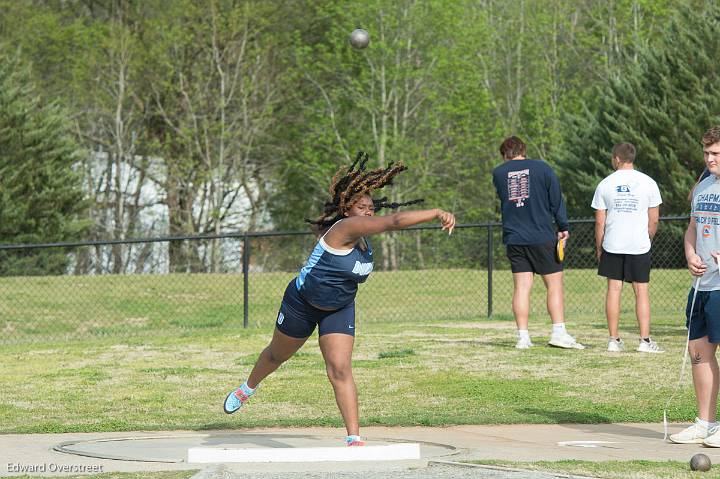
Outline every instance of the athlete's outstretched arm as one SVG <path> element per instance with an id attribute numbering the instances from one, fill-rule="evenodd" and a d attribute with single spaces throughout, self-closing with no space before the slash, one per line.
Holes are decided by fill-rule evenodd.
<path id="1" fill-rule="evenodd" d="M 454 214 L 438 209 L 430 210 L 405 211 L 383 216 L 354 216 L 343 220 L 329 232 L 326 241 L 344 246 L 352 245 L 361 237 L 397 230 L 438 219 L 442 225 L 442 229 L 451 233 L 455 225 L 455 219 Z"/>

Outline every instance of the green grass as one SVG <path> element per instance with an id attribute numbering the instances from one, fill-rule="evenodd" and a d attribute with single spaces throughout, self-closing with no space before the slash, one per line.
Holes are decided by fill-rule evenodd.
<path id="1" fill-rule="evenodd" d="M 404 349 L 402 350 L 393 350 L 380 352 L 378 355 L 378 359 L 398 358 L 412 356 L 416 353 L 411 349 Z"/>
<path id="2" fill-rule="evenodd" d="M 226 416 L 220 406 L 228 390 L 246 377 L 271 335 L 279 299 L 290 275 L 258 273 L 251 290 L 253 318 L 262 318 L 243 330 L 239 304 L 237 318 L 223 316 L 242 294 L 235 281 L 234 295 L 222 290 L 233 279 L 220 275 L 29 278 L 0 279 L 0 305 L 5 311 L 0 329 L 39 331 L 0 348 L 0 429 L 2 433 L 234 428 L 258 426 L 341 426 L 340 419 L 315 335 L 293 359 L 266 381 L 257 397 L 242 415 Z M 614 355 L 604 352 L 607 334 L 603 313 L 603 282 L 592 273 L 571 271 L 567 279 L 569 331 L 591 347 L 584 351 L 566 351 L 542 346 L 550 331 L 541 284 L 536 288 L 530 330 L 538 347 L 525 351 L 514 350 L 514 321 L 507 310 L 488 321 L 481 310 L 484 272 L 457 270 L 379 273 L 363 286 L 358 298 L 357 334 L 353 365 L 360 396 L 361 420 L 364 425 L 443 425 L 458 424 L 654 422 L 662 419 L 662 408 L 676 382 L 685 338 L 682 314 L 689 280 L 684 272 L 654 272 L 653 335 L 669 353 L 649 356 L 630 352 Z M 668 414 L 673 422 L 694 419 L 695 405 L 688 375 Z M 620 329 L 629 346 L 638 335 L 628 290 Z M 62 341 L 45 339 L 55 326 L 85 340 Z M 509 294 L 508 272 L 499 272 L 495 282 L 498 298 Z M 37 284 L 47 285 L 47 294 L 31 294 Z M 437 280 L 441 273 L 454 279 L 451 287 Z M 509 306 L 496 299 L 497 310 Z M 130 333 L 97 334 L 99 330 Z"/>
<path id="3" fill-rule="evenodd" d="M 689 463 L 674 461 L 603 461 L 599 462 L 570 460 L 566 461 L 511 462 L 503 461 L 471 461 L 477 464 L 481 464 L 547 472 L 586 476 L 597 478 L 652 479 L 696 479 L 700 478 L 707 479 L 720 478 L 720 469 L 714 468 L 707 472 L 694 472 L 690 470 Z"/>
<path id="4" fill-rule="evenodd" d="M 247 375 L 270 336 L 282 292 L 292 274 L 253 273 L 250 285 L 250 328 L 242 329 L 242 276 L 232 275 L 199 275 L 0 278 L 0 340 L 6 344 L 0 350 L 0 433 L 29 433 L 181 429 L 228 429 L 275 426 L 342 426 L 315 336 L 297 355 L 264 383 L 261 391 L 242 415 L 226 416 L 220 406 L 227 391 Z M 493 280 L 493 319 L 487 320 L 487 271 L 459 270 L 376 272 L 358 295 L 354 373 L 360 393 L 362 425 L 417 425 L 554 423 L 655 422 L 662 419 L 662 409 L 676 382 L 684 342 L 683 311 L 690 280 L 685 271 L 655 270 L 651 287 L 654 337 L 669 351 L 666 355 L 643 356 L 630 352 L 614 355 L 604 352 L 606 333 L 603 309 L 604 281 L 591 270 L 573 270 L 566 273 L 566 307 L 569 330 L 591 347 L 584 351 L 564 351 L 541 346 L 550 330 L 544 303 L 544 287 L 536 284 L 530 330 L 538 347 L 525 351 L 514 350 L 514 324 L 510 307 L 511 277 L 508 271 L 495 272 Z M 508 466 L 598 477 L 664 478 L 720 477 L 716 473 L 690 473 L 685 462 L 606 462 L 563 461 L 528 463 L 500 463 Z M 672 421 L 688 421 L 695 417 L 695 406 L 689 374 L 668 413 Z M 621 332 L 630 346 L 637 333 L 630 287 L 623 297 Z M 187 479 L 194 471 L 95 475 L 96 479 Z"/>
<path id="5" fill-rule="evenodd" d="M 447 321 L 364 323 L 359 318 L 353 369 L 360 393 L 361 420 L 364 425 L 416 425 L 660 421 L 663 406 L 676 380 L 683 338 L 681 325 L 666 325 L 671 334 L 661 334 L 656 338 L 669 349 L 669 354 L 649 356 L 627 353 L 612 355 L 604 351 L 605 332 L 584 322 L 575 324 L 573 330 L 592 347 L 585 351 L 567 351 L 539 346 L 525 352 L 514 349 L 514 329 L 512 323 L 493 321 Z M 266 328 L 188 331 L 172 336 L 157 335 L 120 341 L 110 338 L 81 342 L 6 345 L 0 352 L 3 368 L 0 377 L 0 433 L 239 428 L 259 426 L 341 426 L 341 422 L 315 337 L 311 338 L 301 352 L 265 381 L 261 391 L 242 415 L 225 416 L 220 407 L 227 390 L 245 377 L 272 333 L 270 325 Z M 672 421 L 693 419 L 695 408 L 688 377 L 668 414 Z M 532 322 L 537 344 L 547 339 L 549 324 L 538 319 Z M 637 387 L 655 377 L 652 388 Z M 406 350 L 396 349 L 400 339 Z"/>

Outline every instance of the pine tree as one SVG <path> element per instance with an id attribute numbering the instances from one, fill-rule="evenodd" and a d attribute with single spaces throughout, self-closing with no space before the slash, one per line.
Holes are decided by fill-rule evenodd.
<path id="1" fill-rule="evenodd" d="M 21 60 L 19 54 L 0 54 L 0 243 L 38 243 L 76 240 L 84 232 L 87 222 L 81 218 L 85 208 L 79 174 L 73 169 L 78 160 L 80 151 L 70 131 L 71 118 L 57 103 L 42 101 L 33 82 L 30 67 Z M 32 250 L 12 250 L 0 251 L 0 275 L 12 275 L 62 274 L 66 270 L 68 257 L 65 251 L 58 249 Z"/>
<path id="2" fill-rule="evenodd" d="M 586 102 L 582 111 L 569 117 L 565 129 L 565 148 L 561 162 L 561 174 L 571 216 L 587 217 L 592 214 L 590 204 L 594 190 L 599 181 L 611 172 L 610 153 L 615 142 L 628 141 L 637 147 L 636 168 L 654 178 L 659 186 L 663 197 L 662 214 L 686 214 L 688 210 L 688 194 L 704 165 L 699 139 L 710 126 L 720 123 L 720 64 L 714 56 L 720 48 L 719 24 L 720 8 L 715 2 L 705 2 L 701 8 L 682 7 L 676 14 L 668 26 L 665 36 L 652 45 L 641 50 L 636 63 L 630 59 L 620 75 L 598 89 L 592 101 Z"/>

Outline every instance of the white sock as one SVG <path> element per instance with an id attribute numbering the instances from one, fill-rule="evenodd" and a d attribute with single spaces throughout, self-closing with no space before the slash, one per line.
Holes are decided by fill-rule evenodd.
<path id="1" fill-rule="evenodd" d="M 518 338 L 521 339 L 530 339 L 529 332 L 530 331 L 526 329 L 522 330 L 519 329 L 517 332 L 518 332 Z"/>
<path id="2" fill-rule="evenodd" d="M 240 387 L 240 388 L 245 394 L 249 396 L 253 394 L 257 388 L 251 388 L 247 385 L 247 381 L 245 381 Z"/>
<path id="3" fill-rule="evenodd" d="M 565 324 L 564 322 L 562 323 L 556 323 L 552 325 L 552 333 L 554 334 L 559 333 L 563 333 L 567 330 L 565 328 Z"/>

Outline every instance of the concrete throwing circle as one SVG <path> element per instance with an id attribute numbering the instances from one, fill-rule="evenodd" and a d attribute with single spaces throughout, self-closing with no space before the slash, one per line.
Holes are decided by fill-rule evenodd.
<path id="1" fill-rule="evenodd" d="M 185 463 L 189 448 L 248 449 L 286 448 L 333 447 L 342 448 L 342 437 L 306 434 L 270 433 L 227 433 L 174 434 L 151 436 L 136 436 L 104 439 L 69 441 L 58 444 L 52 449 L 58 452 L 100 459 L 163 463 Z M 458 453 L 455 447 L 450 445 L 418 441 L 406 441 L 398 439 L 368 438 L 366 444 L 377 446 L 411 442 L 420 444 L 421 459 L 428 460 L 451 456 Z"/>

